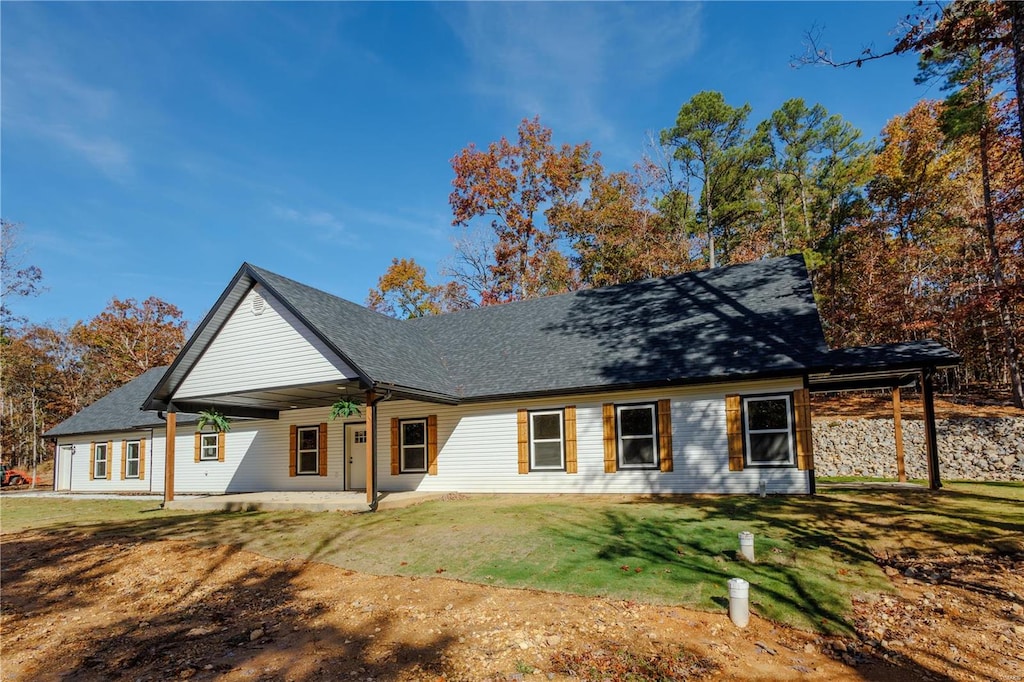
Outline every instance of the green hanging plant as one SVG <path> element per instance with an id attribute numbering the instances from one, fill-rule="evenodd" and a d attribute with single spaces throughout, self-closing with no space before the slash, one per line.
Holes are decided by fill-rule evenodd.
<path id="1" fill-rule="evenodd" d="M 201 410 L 199 413 L 199 419 L 197 423 L 197 431 L 201 431 L 208 424 L 214 426 L 218 432 L 227 432 L 231 430 L 230 422 L 220 412 L 212 410 Z"/>
<path id="2" fill-rule="evenodd" d="M 335 402 L 332 406 L 329 419 L 333 421 L 339 417 L 347 418 L 351 416 L 360 414 L 360 401 L 357 399 L 352 399 L 342 398 Z"/>

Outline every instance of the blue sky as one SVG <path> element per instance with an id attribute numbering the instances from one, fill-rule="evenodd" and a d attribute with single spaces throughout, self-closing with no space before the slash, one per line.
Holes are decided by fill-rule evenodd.
<path id="1" fill-rule="evenodd" d="M 886 121 L 932 93 L 912 83 L 917 64 L 912 56 L 883 60 L 860 69 L 790 68 L 790 58 L 803 52 L 804 31 L 818 24 L 837 55 L 854 55 L 868 45 L 887 49 L 896 20 L 913 10 L 913 3 L 654 3 L 650 4 L 0 3 L 0 126 L 0 214 L 19 224 L 28 261 L 42 268 L 47 291 L 38 298 L 11 301 L 14 311 L 35 321 L 88 319 L 113 298 L 158 296 L 182 308 L 188 321 L 198 323 L 244 260 L 361 303 L 393 257 L 414 257 L 433 274 L 450 251 L 450 159 L 467 144 L 512 137 L 521 118 L 539 115 L 560 143 L 589 140 L 611 170 L 625 169 L 641 157 L 647 137 L 672 124 L 681 105 L 700 90 L 720 90 L 733 105 L 750 102 L 757 122 L 791 96 L 822 104 L 875 138 Z"/>

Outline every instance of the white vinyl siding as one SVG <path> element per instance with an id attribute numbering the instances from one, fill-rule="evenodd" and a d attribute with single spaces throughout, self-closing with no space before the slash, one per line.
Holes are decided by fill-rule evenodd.
<path id="1" fill-rule="evenodd" d="M 314 334 L 310 331 L 282 304 L 264 289 L 258 285 L 245 296 L 176 391 L 173 398 L 181 399 L 243 391 L 312 384 L 356 378 L 356 373 L 341 360 Z M 253 305 L 256 297 L 263 301 L 262 307 Z"/>
<path id="2" fill-rule="evenodd" d="M 770 493 L 807 493 L 808 473 L 794 468 L 750 467 L 738 472 L 729 472 L 724 395 L 734 393 L 748 396 L 780 394 L 802 387 L 801 381 L 795 379 L 658 390 L 606 393 L 584 396 L 451 406 L 399 400 L 388 400 L 379 405 L 377 475 L 380 492 L 402 490 L 531 493 L 756 493 L 762 480 Z M 179 424 L 176 443 L 175 488 L 176 495 L 264 491 L 343 490 L 345 486 L 344 420 L 329 421 L 329 408 L 284 411 L 279 420 L 237 421 L 225 438 L 226 461 L 214 467 L 193 461 L 194 425 Z M 654 402 L 670 398 L 673 429 L 673 472 L 662 472 L 656 468 L 622 469 L 613 474 L 604 474 L 602 404 L 632 405 Z M 567 475 L 564 470 L 532 470 L 529 476 L 518 475 L 517 409 L 539 412 L 562 411 L 567 403 L 576 405 L 578 475 Z M 88 480 L 89 440 L 113 441 L 117 466 L 121 440 L 138 440 L 140 433 L 116 434 L 60 440 L 58 446 L 77 444 L 70 460 L 73 491 L 151 490 L 162 493 L 165 445 L 162 429 L 146 443 L 145 480 Z M 390 473 L 390 419 L 421 420 L 427 415 L 437 415 L 438 457 L 437 476 L 421 472 Z M 328 476 L 288 476 L 290 424 L 310 425 L 328 423 Z"/>
<path id="3" fill-rule="evenodd" d="M 148 430 L 142 431 L 119 432 L 58 437 L 57 446 L 59 460 L 58 465 L 59 489 L 77 492 L 98 492 L 113 493 L 124 492 L 161 494 L 163 490 L 164 465 L 162 447 L 162 429 L 153 434 Z M 122 444 L 126 441 L 129 446 L 138 444 L 141 439 L 145 439 L 144 460 L 144 478 L 137 477 L 121 479 Z M 99 478 L 89 479 L 91 442 L 105 445 L 112 442 L 106 465 L 111 468 L 111 479 Z M 160 442 L 160 456 L 153 456 L 157 438 Z M 190 460 L 192 451 L 190 446 L 186 453 Z M 126 466 L 127 474 L 132 471 Z"/>
<path id="4" fill-rule="evenodd" d="M 328 420 L 330 407 L 283 411 L 279 420 L 246 420 L 233 422 L 231 430 L 225 434 L 225 460 L 211 467 L 209 463 L 196 463 L 193 456 L 194 440 L 194 426 L 179 424 L 176 442 L 175 495 L 271 491 L 339 491 L 345 489 L 344 419 Z M 288 476 L 290 425 L 312 426 L 327 422 L 328 476 L 306 475 Z M 163 439 L 157 445 L 160 459 L 165 456 Z M 349 423 L 364 423 L 356 419 L 349 419 Z"/>
<path id="5" fill-rule="evenodd" d="M 403 419 L 436 413 L 438 424 L 438 475 L 414 474 L 391 475 L 387 456 L 378 456 L 377 473 L 380 491 L 418 490 L 432 491 L 538 493 L 757 493 L 762 479 L 771 493 L 808 493 L 808 473 L 791 468 L 752 468 L 737 472 L 728 471 L 728 451 L 725 418 L 725 395 L 730 393 L 751 394 L 781 393 L 803 387 L 801 379 L 786 379 L 655 390 L 613 392 L 583 396 L 450 406 L 410 401 L 386 401 L 379 406 L 379 424 L 386 424 L 393 417 Z M 670 398 L 673 429 L 673 472 L 662 472 L 656 468 L 622 469 L 613 474 L 604 474 L 602 403 L 653 403 L 662 398 Z M 535 411 L 562 409 L 567 403 L 576 405 L 578 474 L 569 476 L 562 470 L 531 470 L 529 477 L 518 474 L 517 408 Z M 378 453 L 388 453 L 390 446 L 390 430 L 379 428 Z"/>

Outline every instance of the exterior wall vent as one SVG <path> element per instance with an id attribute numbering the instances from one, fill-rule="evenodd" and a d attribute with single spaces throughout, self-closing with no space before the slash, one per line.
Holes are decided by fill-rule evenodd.
<path id="1" fill-rule="evenodd" d="M 250 300 L 251 313 L 255 316 L 259 316 L 263 314 L 266 306 L 266 301 L 260 293 L 254 292 Z"/>

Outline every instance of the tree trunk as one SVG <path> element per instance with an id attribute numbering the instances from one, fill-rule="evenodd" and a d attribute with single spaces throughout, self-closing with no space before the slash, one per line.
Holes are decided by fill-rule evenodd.
<path id="1" fill-rule="evenodd" d="M 1014 66 L 1017 106 L 1019 141 L 1019 148 L 1022 159 L 1024 163 L 1024 4 L 1018 0 L 1008 2 L 1011 21 L 1011 38 Z"/>
<path id="2" fill-rule="evenodd" d="M 1024 409 L 1024 388 L 1021 375 L 1018 351 L 1015 338 L 1013 314 L 1005 287 L 997 238 L 993 203 L 992 199 L 988 144 L 989 128 L 987 121 L 982 124 L 979 135 L 986 236 L 993 281 L 996 291 L 1001 324 L 1005 339 L 1005 355 L 1011 387 L 1012 398 L 1014 406 Z"/>

